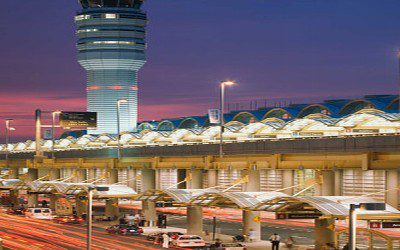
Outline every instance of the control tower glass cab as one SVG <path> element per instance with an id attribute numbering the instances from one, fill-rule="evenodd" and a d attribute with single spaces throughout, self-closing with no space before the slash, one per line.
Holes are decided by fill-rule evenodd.
<path id="1" fill-rule="evenodd" d="M 91 134 L 100 134 L 104 133 L 117 134 L 117 100 L 126 98 L 127 102 L 120 103 L 120 131 L 135 131 L 137 123 L 138 103 L 138 71 L 146 61 L 145 51 L 146 47 L 146 31 L 147 17 L 145 12 L 140 9 L 144 0 L 80 0 L 83 9 L 75 18 L 77 29 L 77 37 L 78 61 L 87 73 L 87 112 L 97 112 L 98 116 L 97 130 L 87 131 Z"/>

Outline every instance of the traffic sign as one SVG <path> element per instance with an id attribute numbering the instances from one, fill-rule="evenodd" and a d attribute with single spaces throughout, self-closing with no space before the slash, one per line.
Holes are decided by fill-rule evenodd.
<path id="1" fill-rule="evenodd" d="M 62 112 L 60 115 L 59 120 L 60 122 L 60 126 L 65 129 L 95 129 L 97 126 L 97 113 L 95 112 Z"/>
<path id="2" fill-rule="evenodd" d="M 323 215 L 320 213 L 276 213 L 276 219 L 315 219 L 320 217 Z"/>

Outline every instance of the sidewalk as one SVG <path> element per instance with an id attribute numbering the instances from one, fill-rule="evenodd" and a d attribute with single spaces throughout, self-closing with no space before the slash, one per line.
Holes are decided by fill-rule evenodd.
<path id="1" fill-rule="evenodd" d="M 168 227 L 164 229 L 163 229 L 156 227 L 142 227 L 144 231 L 143 235 L 146 235 L 157 232 L 177 232 L 186 233 L 186 229 L 172 227 Z M 265 250 L 272 249 L 271 244 L 269 241 L 259 241 L 257 242 L 247 242 L 243 243 L 247 248 L 249 250 Z M 118 224 L 118 222 L 113 221 L 115 222 L 95 222 L 94 221 L 93 226 L 106 229 L 105 228 L 112 225 Z M 224 242 L 232 242 L 232 236 L 230 235 L 220 234 L 216 234 L 215 238 L 219 238 L 220 239 Z M 207 242 L 213 242 L 212 237 L 212 233 L 208 235 L 202 235 L 203 239 Z M 295 246 L 297 247 L 293 249 L 300 250 L 304 250 L 313 249 L 305 246 Z M 281 244 L 280 249 L 288 249 L 283 245 L 285 244 Z"/>

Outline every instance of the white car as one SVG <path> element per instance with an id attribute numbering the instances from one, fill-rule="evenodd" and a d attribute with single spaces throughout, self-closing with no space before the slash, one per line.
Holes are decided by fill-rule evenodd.
<path id="1" fill-rule="evenodd" d="M 47 208 L 28 208 L 25 212 L 25 216 L 31 218 L 41 219 L 45 219 L 49 220 L 53 219 L 53 217 L 51 209 Z"/>
<path id="2" fill-rule="evenodd" d="M 205 247 L 206 244 L 202 237 L 195 235 L 181 235 L 176 239 L 172 241 L 172 245 L 180 247 Z"/>

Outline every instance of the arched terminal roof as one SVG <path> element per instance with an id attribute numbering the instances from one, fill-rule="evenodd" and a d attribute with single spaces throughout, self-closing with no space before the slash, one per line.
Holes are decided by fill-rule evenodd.
<path id="1" fill-rule="evenodd" d="M 198 195 L 194 197 L 190 200 L 190 204 L 195 205 L 215 207 L 226 207 L 233 208 L 248 209 L 253 207 L 262 202 L 274 199 L 278 197 L 285 197 L 289 195 L 279 192 L 226 192 L 215 190 L 208 190 L 202 194 Z"/>
<path id="2" fill-rule="evenodd" d="M 163 190 L 149 190 L 139 195 L 138 198 L 140 200 L 148 200 L 158 202 L 162 201 L 163 202 L 170 202 L 185 205 L 183 204 L 188 204 L 193 197 L 201 195 L 208 192 L 213 192 L 217 190 L 211 189 L 165 189 Z"/>

